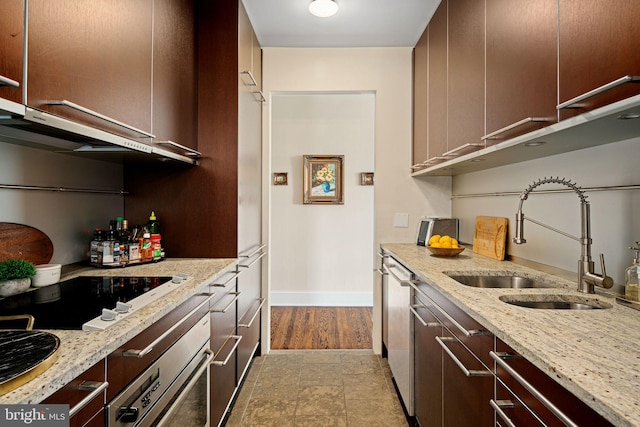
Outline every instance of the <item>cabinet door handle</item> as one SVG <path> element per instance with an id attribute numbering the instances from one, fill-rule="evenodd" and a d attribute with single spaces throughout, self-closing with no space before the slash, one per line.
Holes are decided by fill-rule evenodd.
<path id="1" fill-rule="evenodd" d="M 489 351 L 489 353 L 491 358 L 520 384 L 528 391 L 567 426 L 572 427 L 579 427 L 574 422 L 550 401 L 539 391 L 534 387 L 514 369 L 506 363 L 505 359 L 511 358 L 514 356 L 510 353 Z"/>
<path id="2" fill-rule="evenodd" d="M 240 73 L 242 77 L 243 83 L 247 86 L 253 87 L 257 87 L 258 86 L 257 82 L 249 69 L 244 71 L 241 71 Z M 246 79 L 245 76 L 249 78 L 249 80 Z"/>
<path id="3" fill-rule="evenodd" d="M 250 321 L 246 324 L 238 323 L 238 327 L 246 328 L 250 328 L 260 312 L 263 306 L 266 299 L 264 298 L 260 298 L 257 300 L 261 302 L 260 303 L 256 311 L 253 315 Z"/>
<path id="4" fill-rule="evenodd" d="M 557 105 L 557 110 L 568 108 L 579 108 L 583 106 L 577 103 L 614 88 L 623 84 L 628 83 L 640 82 L 640 76 L 627 75 L 608 83 L 576 97 Z"/>
<path id="5" fill-rule="evenodd" d="M 259 91 L 253 91 L 252 93 L 257 101 L 261 103 L 265 103 L 266 101 L 266 99 L 262 91 L 261 90 Z"/>
<path id="6" fill-rule="evenodd" d="M 413 283 L 409 285 L 418 293 L 425 298 L 450 322 L 455 325 L 457 329 L 467 337 L 479 336 L 489 334 L 485 331 L 481 330 L 468 330 L 465 328 L 450 315 L 442 308 L 432 298 L 427 295 L 422 291 Z"/>
<path id="7" fill-rule="evenodd" d="M 416 308 L 426 308 L 425 306 L 421 305 L 413 304 L 415 305 L 410 305 L 409 308 L 412 313 L 425 328 L 442 326 L 439 322 L 428 322 L 423 319 L 415 309 Z"/>
<path id="8" fill-rule="evenodd" d="M 505 127 L 490 133 L 482 137 L 481 136 L 481 140 L 496 139 L 495 137 L 499 135 L 508 131 L 532 122 L 548 122 L 552 121 L 548 118 L 540 117 L 529 117 L 509 125 Z"/>
<path id="9" fill-rule="evenodd" d="M 46 105 L 55 106 L 60 106 L 70 108 L 74 110 L 94 117 L 99 119 L 121 127 L 139 134 L 145 137 L 155 138 L 155 135 L 139 129 L 127 124 L 97 112 L 89 109 L 80 105 L 67 100 L 49 100 L 51 101 L 46 101 Z"/>
<path id="10" fill-rule="evenodd" d="M 110 385 L 107 381 L 103 382 L 83 381 L 78 387 L 79 390 L 86 391 L 92 390 L 90 394 L 89 394 L 78 403 L 69 410 L 69 417 L 72 417 L 85 407 L 96 397 L 101 393 Z"/>
<path id="11" fill-rule="evenodd" d="M 19 82 L 16 81 L 4 76 L 0 75 L 0 86 L 7 86 L 15 88 L 19 88 L 20 86 Z"/>
<path id="12" fill-rule="evenodd" d="M 267 245 L 268 244 L 259 244 L 257 248 L 250 252 L 251 253 L 245 254 L 244 252 L 248 252 L 248 250 L 243 252 L 244 253 L 239 253 L 238 256 L 242 258 L 247 258 L 247 259 L 252 257 L 263 250 Z"/>
<path id="13" fill-rule="evenodd" d="M 452 337 L 435 337 L 435 339 L 444 350 L 451 358 L 467 377 L 480 377 L 493 376 L 492 372 L 485 370 L 471 370 L 464 366 L 464 365 L 453 353 L 445 343 L 445 341 L 457 341 L 457 339 Z"/>
<path id="14" fill-rule="evenodd" d="M 197 296 L 205 295 L 209 297 L 186 315 L 179 321 L 148 345 L 148 346 L 141 350 L 133 349 L 127 350 L 122 353 L 122 356 L 126 357 L 130 357 L 141 358 L 145 356 L 152 351 L 155 346 L 183 324 L 185 322 L 194 314 L 211 301 L 216 295 L 215 293 L 211 294 L 200 294 Z"/>
<path id="15" fill-rule="evenodd" d="M 230 292 L 227 294 L 231 294 L 236 296 L 222 309 L 213 309 L 209 312 L 214 313 L 226 313 L 231 307 L 238 299 L 241 293 L 242 292 Z"/>
<path id="16" fill-rule="evenodd" d="M 502 408 L 510 409 L 515 407 L 515 405 L 512 401 L 508 400 L 498 400 L 490 399 L 490 405 L 495 411 L 500 418 L 505 422 L 508 427 L 517 427 L 505 413 Z"/>
<path id="17" fill-rule="evenodd" d="M 185 155 L 193 157 L 201 157 L 202 153 L 198 151 L 185 146 L 170 140 L 165 140 L 167 141 L 153 141 L 153 144 L 164 145 L 166 145 L 185 151 Z"/>
<path id="18" fill-rule="evenodd" d="M 235 352 L 239 344 L 242 339 L 242 336 L 236 335 L 232 335 L 228 337 L 235 340 L 235 343 L 233 347 L 227 356 L 224 361 L 219 361 L 213 360 L 210 365 L 220 366 L 224 366 L 228 363 L 232 356 Z"/>
<path id="19" fill-rule="evenodd" d="M 447 152 L 443 153 L 442 157 L 456 157 L 461 154 L 458 153 L 464 151 L 470 149 L 476 150 L 484 147 L 485 145 L 486 144 L 478 143 L 466 143 Z"/>
<path id="20" fill-rule="evenodd" d="M 261 252 L 263 253 L 260 253 L 258 257 L 257 257 L 252 261 L 248 264 L 238 264 L 238 267 L 245 268 L 249 268 L 261 259 L 266 255 L 266 252 Z"/>

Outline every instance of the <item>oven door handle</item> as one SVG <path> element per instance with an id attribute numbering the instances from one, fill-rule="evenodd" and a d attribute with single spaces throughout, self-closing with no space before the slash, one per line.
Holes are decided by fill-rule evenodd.
<path id="1" fill-rule="evenodd" d="M 171 415 L 177 410 L 180 405 L 186 398 L 192 389 L 199 380 L 201 376 L 207 369 L 215 356 L 213 352 L 208 348 L 204 348 L 204 353 L 208 355 L 206 359 L 193 375 L 191 379 L 183 389 L 181 393 L 177 396 L 171 406 L 164 413 L 161 420 L 156 425 L 156 427 L 162 427 L 171 419 Z"/>
<path id="2" fill-rule="evenodd" d="M 157 344 L 164 339 L 178 328 L 194 314 L 198 311 L 205 305 L 209 303 L 216 295 L 215 293 L 211 294 L 199 294 L 199 297 L 203 295 L 208 297 L 205 301 L 200 304 L 170 328 L 148 345 L 148 346 L 141 350 L 134 349 L 126 350 L 121 354 L 125 357 L 130 357 L 141 358 L 145 356 L 150 353 Z"/>

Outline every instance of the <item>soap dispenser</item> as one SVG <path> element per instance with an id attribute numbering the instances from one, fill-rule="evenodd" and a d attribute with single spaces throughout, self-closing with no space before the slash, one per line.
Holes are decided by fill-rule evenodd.
<path id="1" fill-rule="evenodd" d="M 639 293 L 640 289 L 640 241 L 637 241 L 635 247 L 628 247 L 635 252 L 634 260 L 632 265 L 625 270 L 625 299 L 632 301 L 640 301 L 640 297 Z"/>

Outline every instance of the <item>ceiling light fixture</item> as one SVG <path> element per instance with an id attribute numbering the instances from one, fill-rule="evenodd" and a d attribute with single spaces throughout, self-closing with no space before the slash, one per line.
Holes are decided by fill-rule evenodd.
<path id="1" fill-rule="evenodd" d="M 309 10 L 312 15 L 319 17 L 329 17 L 334 15 L 338 11 L 338 7 L 337 3 L 333 0 L 313 0 L 309 6 Z"/>

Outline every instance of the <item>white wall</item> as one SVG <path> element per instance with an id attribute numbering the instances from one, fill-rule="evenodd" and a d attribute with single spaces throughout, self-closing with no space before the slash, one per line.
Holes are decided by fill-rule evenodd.
<path id="1" fill-rule="evenodd" d="M 54 246 L 53 263 L 70 264 L 87 259 L 88 244 L 96 227 L 108 227 L 109 220 L 123 214 L 123 196 L 96 194 L 7 189 L 0 188 L 0 221 L 24 224 L 37 228 L 49 236 Z M 77 157 L 5 143 L 0 140 L 0 184 L 13 185 L 48 186 L 86 189 L 121 190 L 123 186 L 122 165 Z"/>
<path id="2" fill-rule="evenodd" d="M 583 188 L 635 185 L 640 184 L 640 169 L 637 164 L 640 157 L 640 138 L 591 148 L 474 173 L 457 176 L 453 178 L 453 195 L 458 195 L 491 192 L 521 192 L 538 179 L 551 176 L 569 179 Z M 516 245 L 510 242 L 514 234 L 515 217 L 520 197 L 515 196 L 453 198 L 453 214 L 461 219 L 460 232 L 463 241 L 472 241 L 475 216 L 480 215 L 506 217 L 510 220 L 507 253 L 516 256 L 566 270 L 576 272 L 580 253 L 580 243 L 525 220 L 525 232 L 526 244 Z M 608 276 L 612 276 L 617 284 L 624 284 L 624 271 L 634 257 L 628 247 L 640 239 L 640 190 L 587 191 L 591 212 L 592 255 L 596 264 L 596 272 L 600 272 L 599 254 L 604 253 Z M 524 202 L 523 209 L 525 215 L 575 236 L 580 237 L 580 202 L 575 192 L 556 194 L 533 194 Z M 563 186 L 548 184 L 540 186 L 537 190 L 559 189 Z"/>
<path id="3" fill-rule="evenodd" d="M 263 182 L 271 182 L 271 151 L 271 106 L 269 101 L 274 94 L 286 92 L 343 92 L 375 94 L 375 126 L 374 251 L 369 255 L 371 271 L 378 264 L 376 253 L 381 242 L 414 242 L 418 218 L 424 215 L 450 215 L 450 177 L 436 177 L 423 180 L 416 180 L 410 177 L 411 154 L 412 80 L 412 48 L 354 48 L 332 49 L 264 48 L 263 53 L 263 91 L 268 100 L 263 110 L 264 170 Z M 374 298 L 374 351 L 381 352 L 381 301 L 379 276 L 374 278 L 371 284 Z M 269 185 L 264 188 L 265 211 L 263 229 L 265 233 L 264 241 L 272 243 L 274 233 L 269 228 L 273 208 L 269 203 L 273 186 Z M 270 253 L 267 259 L 263 293 L 267 296 L 271 289 L 271 257 L 276 255 Z M 393 225 L 394 213 L 404 213 L 409 215 L 409 228 L 397 228 Z M 269 343 L 269 310 L 263 310 L 263 343 Z"/>
<path id="4" fill-rule="evenodd" d="M 373 272 L 370 255 L 373 251 L 374 207 L 373 187 L 359 185 L 359 172 L 373 172 L 374 162 L 375 95 L 371 94 L 274 94 L 271 98 L 271 129 L 272 171 L 288 173 L 288 186 L 273 186 L 271 194 L 271 304 L 295 306 L 373 306 Z M 344 155 L 343 181 L 344 187 L 344 204 L 332 205 L 303 204 L 303 166 L 302 155 Z"/>

